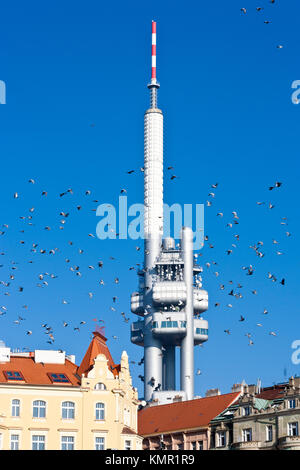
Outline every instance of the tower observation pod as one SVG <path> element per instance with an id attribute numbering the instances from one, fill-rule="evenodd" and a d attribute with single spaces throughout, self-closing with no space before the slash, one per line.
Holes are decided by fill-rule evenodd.
<path id="1" fill-rule="evenodd" d="M 194 398 L 194 347 L 208 340 L 208 322 L 200 316 L 208 307 L 208 293 L 202 289 L 201 276 L 202 268 L 194 263 L 193 248 L 193 233 L 191 228 L 183 227 L 181 231 L 181 242 L 176 246 L 173 238 L 163 238 L 163 113 L 158 107 L 157 95 L 159 87 L 156 76 L 156 22 L 152 22 L 152 67 L 151 80 L 148 86 L 150 93 L 150 108 L 145 112 L 144 121 L 144 268 L 138 272 L 139 280 L 139 289 L 131 295 L 131 311 L 141 318 L 131 324 L 131 341 L 144 348 L 144 399 L 148 402 L 155 399 L 162 403 L 168 403 L 177 396 L 186 401 Z M 175 348 L 180 347 L 180 390 L 176 389 L 176 371 Z"/>

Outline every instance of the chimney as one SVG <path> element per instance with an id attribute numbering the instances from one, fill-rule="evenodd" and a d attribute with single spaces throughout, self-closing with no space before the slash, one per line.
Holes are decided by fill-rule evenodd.
<path id="1" fill-rule="evenodd" d="M 206 391 L 205 397 L 210 397 L 214 396 L 221 395 L 221 392 L 219 388 L 214 388 L 216 389 L 210 389 Z"/>

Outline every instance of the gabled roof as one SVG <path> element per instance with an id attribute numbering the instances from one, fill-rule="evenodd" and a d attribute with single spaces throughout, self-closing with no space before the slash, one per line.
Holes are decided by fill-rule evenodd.
<path id="1" fill-rule="evenodd" d="M 87 374 L 91 369 L 94 365 L 94 359 L 100 354 L 104 354 L 108 361 L 108 366 L 111 371 L 114 375 L 118 377 L 120 369 L 120 365 L 115 364 L 112 357 L 110 352 L 106 343 L 107 338 L 96 330 L 93 334 L 94 336 L 79 367 L 77 373 L 81 377 L 83 373 L 86 377 Z"/>
<path id="2" fill-rule="evenodd" d="M 36 363 L 33 357 L 11 356 L 9 362 L 0 363 L 0 383 L 18 384 L 41 385 L 67 385 L 80 386 L 80 380 L 76 374 L 78 366 L 66 359 L 64 364 L 52 364 Z M 57 383 L 53 384 L 49 374 L 64 374 L 69 379 L 69 383 Z M 25 381 L 8 380 L 4 371 L 20 372 Z"/>
<path id="3" fill-rule="evenodd" d="M 174 403 L 165 405 L 149 406 L 143 409 L 138 412 L 138 434 L 144 436 L 153 435 L 163 433 L 168 433 L 183 430 L 208 427 L 210 421 L 237 400 L 240 395 L 240 391 L 235 393 L 231 393 L 187 401 Z"/>

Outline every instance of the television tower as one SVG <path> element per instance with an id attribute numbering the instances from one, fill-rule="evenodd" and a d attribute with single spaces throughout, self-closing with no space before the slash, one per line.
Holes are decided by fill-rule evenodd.
<path id="1" fill-rule="evenodd" d="M 208 340 L 208 322 L 199 316 L 208 309 L 208 294 L 202 287 L 200 274 L 203 269 L 194 263 L 193 248 L 193 233 L 190 227 L 182 227 L 180 245 L 175 246 L 175 240 L 169 237 L 163 239 L 163 112 L 158 108 L 157 97 L 159 86 L 156 75 L 156 22 L 152 21 L 152 69 L 151 80 L 148 86 L 150 93 L 150 108 L 145 112 L 144 120 L 144 269 L 139 271 L 139 290 L 131 295 L 131 311 L 142 318 L 131 324 L 131 341 L 144 348 L 144 398 L 147 402 L 157 399 L 160 403 L 169 402 L 176 396 L 180 396 L 184 400 L 194 399 L 194 347 Z M 180 347 L 180 389 L 176 391 L 175 360 L 175 347 Z"/>

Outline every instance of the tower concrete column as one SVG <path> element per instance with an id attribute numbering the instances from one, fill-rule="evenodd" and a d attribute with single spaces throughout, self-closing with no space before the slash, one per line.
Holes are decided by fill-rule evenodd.
<path id="1" fill-rule="evenodd" d="M 181 245 L 184 264 L 184 279 L 186 286 L 186 293 L 187 291 L 185 308 L 186 320 L 186 335 L 183 339 L 181 345 L 181 375 L 180 373 L 181 381 L 181 389 L 185 391 L 187 400 L 193 399 L 194 395 L 194 319 L 193 310 L 194 312 L 193 303 L 193 230 L 189 227 L 183 227 L 181 233 Z"/>

